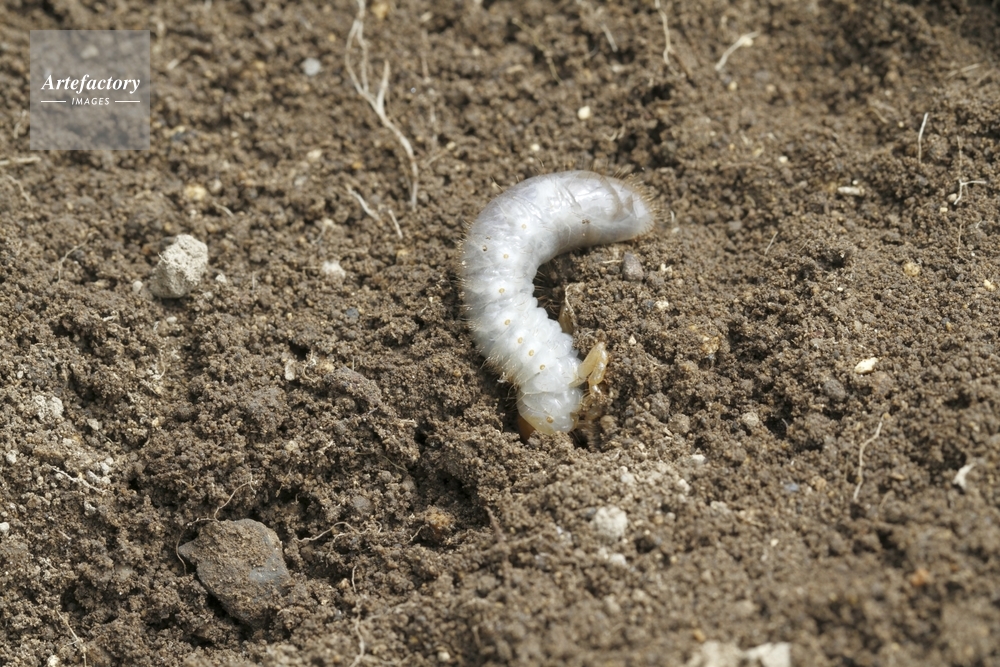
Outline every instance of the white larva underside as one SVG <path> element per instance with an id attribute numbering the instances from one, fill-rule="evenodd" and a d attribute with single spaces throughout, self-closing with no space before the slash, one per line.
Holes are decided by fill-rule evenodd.
<path id="1" fill-rule="evenodd" d="M 461 271 L 466 309 L 474 340 L 485 357 L 519 388 L 518 409 L 523 418 L 542 433 L 572 430 L 583 397 L 582 378 L 577 375 L 581 362 L 569 335 L 539 307 L 533 295 L 533 279 L 539 267 L 557 255 L 581 247 L 630 239 L 651 229 L 654 219 L 652 209 L 635 188 L 620 180 L 585 171 L 571 171 L 532 177 L 510 188 L 490 202 L 470 227 L 462 252 Z"/>

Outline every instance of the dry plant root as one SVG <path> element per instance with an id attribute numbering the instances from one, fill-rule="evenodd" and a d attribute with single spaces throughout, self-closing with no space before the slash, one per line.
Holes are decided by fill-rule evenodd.
<path id="1" fill-rule="evenodd" d="M 410 178 L 410 210 L 416 210 L 419 172 L 414 152 L 410 141 L 389 117 L 385 108 L 385 102 L 388 89 L 390 70 L 388 60 L 384 61 L 383 73 L 377 93 L 373 94 L 370 89 L 368 75 L 369 66 L 368 47 L 363 35 L 366 6 L 365 0 L 357 0 L 358 11 L 348 35 L 345 53 L 345 66 L 358 94 L 367 101 L 385 128 L 393 133 L 403 149 L 408 159 L 411 173 Z M 355 41 L 360 48 L 362 54 L 360 80 L 353 67 L 351 54 Z"/>

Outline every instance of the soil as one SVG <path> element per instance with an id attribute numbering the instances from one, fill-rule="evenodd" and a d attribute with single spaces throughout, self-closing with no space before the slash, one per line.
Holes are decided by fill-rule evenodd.
<path id="1" fill-rule="evenodd" d="M 360 74 L 362 50 L 348 39 L 357 6 L 255 0 L 178 3 L 7 0 L 0 16 L 0 665 L 19 665 L 708 664 L 709 647 L 789 643 L 795 665 L 1000 665 L 1000 196 L 1000 4 L 993 0 L 847 2 L 512 0 L 424 3 L 376 1 L 363 21 L 373 95 L 388 62 L 387 115 L 412 144 L 419 175 L 413 209 L 408 155 L 351 82 L 344 54 Z M 604 416 L 572 435 L 519 438 L 510 387 L 484 367 L 463 321 L 455 265 L 464 227 L 503 186 L 567 167 L 630 175 L 650 191 L 661 210 L 658 230 L 634 242 L 581 250 L 550 262 L 535 282 L 552 315 L 569 302 L 579 350 L 603 339 L 611 351 Z M 29 29 L 151 29 L 153 148 L 136 152 L 29 152 L 28 73 Z M 214 521 L 257 520 L 280 537 L 291 582 L 253 624 L 230 615 L 177 550 Z M 208 244 L 210 270 L 189 297 L 166 301 L 141 290 L 169 239 L 184 232 Z M 321 62 L 314 77 L 302 71 L 307 57 Z"/>

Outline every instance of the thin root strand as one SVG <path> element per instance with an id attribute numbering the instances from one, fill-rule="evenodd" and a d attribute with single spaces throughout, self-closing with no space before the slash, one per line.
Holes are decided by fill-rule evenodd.
<path id="1" fill-rule="evenodd" d="M 345 66 L 358 94 L 366 101 L 376 114 L 384 127 L 393 133 L 405 152 L 410 165 L 410 210 L 416 210 L 419 169 L 411 143 L 395 123 L 389 118 L 385 108 L 386 96 L 389 84 L 390 68 L 388 60 L 384 61 L 382 77 L 377 92 L 373 95 L 369 87 L 368 72 L 369 64 L 368 47 L 363 35 L 366 4 L 365 0 L 358 0 L 358 13 L 348 34 L 345 53 Z M 360 78 L 353 68 L 351 53 L 355 42 L 360 47 L 362 56 Z"/>

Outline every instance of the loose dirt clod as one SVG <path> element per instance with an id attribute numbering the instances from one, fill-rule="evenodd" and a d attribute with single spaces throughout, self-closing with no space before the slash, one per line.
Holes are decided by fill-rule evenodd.
<path id="1" fill-rule="evenodd" d="M 34 395 L 32 399 L 33 410 L 40 421 L 44 422 L 49 421 L 55 421 L 61 419 L 63 414 L 64 408 L 62 400 L 55 396 Z"/>
<path id="2" fill-rule="evenodd" d="M 628 518 L 626 512 L 619 508 L 613 505 L 599 508 L 594 515 L 592 522 L 595 533 L 604 540 L 610 543 L 618 542 L 624 535 L 628 526 Z"/>
<path id="3" fill-rule="evenodd" d="M 186 296 L 201 280 L 208 265 L 208 253 L 206 244 L 189 235 L 182 234 L 177 236 L 174 242 L 160 255 L 160 260 L 147 284 L 150 291 L 155 297 L 176 299 Z"/>

